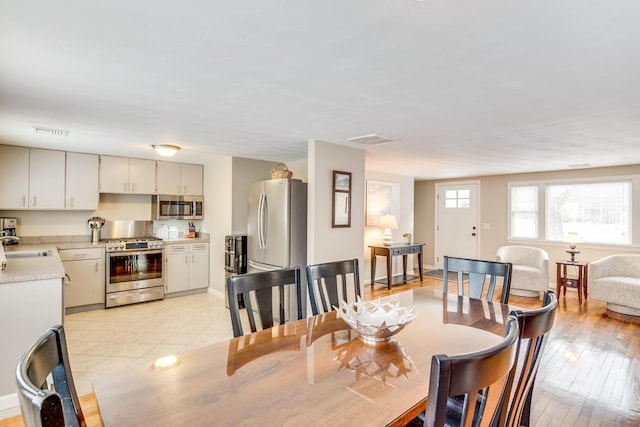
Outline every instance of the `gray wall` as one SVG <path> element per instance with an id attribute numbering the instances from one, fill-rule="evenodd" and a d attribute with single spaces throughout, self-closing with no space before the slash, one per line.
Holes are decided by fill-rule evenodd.
<path id="1" fill-rule="evenodd" d="M 508 195 L 507 182 L 561 179 L 580 179 L 593 177 L 624 176 L 628 177 L 640 174 L 640 165 L 630 165 L 617 167 L 584 169 L 561 171 L 460 178 L 462 179 L 418 181 L 415 185 L 415 228 L 416 240 L 427 242 L 424 264 L 431 266 L 435 265 L 434 242 L 435 224 L 434 219 L 435 207 L 435 184 L 439 183 L 460 181 L 479 180 L 481 184 L 480 210 L 481 224 L 490 223 L 490 230 L 484 230 L 480 226 L 480 247 L 479 258 L 493 260 L 497 250 L 500 246 L 511 244 L 520 244 L 539 247 L 547 251 L 550 258 L 550 282 L 555 283 L 555 261 L 566 259 L 567 243 L 538 241 L 534 242 L 509 241 L 507 226 L 508 211 L 507 207 Z M 640 246 L 624 247 L 608 245 L 597 245 L 579 244 L 580 253 L 578 257 L 581 261 L 589 262 L 614 253 L 640 253 Z M 634 241 L 637 246 L 640 241 L 640 182 L 634 182 L 633 207 Z"/>

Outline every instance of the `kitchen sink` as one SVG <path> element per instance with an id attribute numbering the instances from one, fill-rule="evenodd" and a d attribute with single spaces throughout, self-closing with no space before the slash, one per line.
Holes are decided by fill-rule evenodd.
<path id="1" fill-rule="evenodd" d="M 29 258 L 38 257 L 51 256 L 50 250 L 44 249 L 42 250 L 36 250 L 14 251 L 9 251 L 5 253 L 7 259 L 16 258 Z"/>

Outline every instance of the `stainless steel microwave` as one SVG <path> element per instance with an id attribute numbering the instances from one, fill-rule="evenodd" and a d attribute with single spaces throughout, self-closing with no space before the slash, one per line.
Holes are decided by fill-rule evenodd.
<path id="1" fill-rule="evenodd" d="M 152 196 L 152 219 L 203 219 L 203 209 L 204 201 L 202 196 L 158 195 Z"/>

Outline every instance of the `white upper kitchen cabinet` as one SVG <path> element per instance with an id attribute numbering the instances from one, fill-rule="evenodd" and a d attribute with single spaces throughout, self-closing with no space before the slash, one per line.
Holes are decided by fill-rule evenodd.
<path id="1" fill-rule="evenodd" d="M 99 156 L 94 154 L 75 153 L 66 152 L 66 203 L 65 208 L 68 210 L 97 210 L 99 202 L 99 178 L 98 174 L 99 166 Z"/>
<path id="2" fill-rule="evenodd" d="M 0 145 L 0 179 L 3 184 L 0 187 L 0 209 L 22 209 L 27 208 L 29 185 L 29 148 L 24 147 L 8 146 Z"/>
<path id="3" fill-rule="evenodd" d="M 58 151 L 30 148 L 29 173 L 29 208 L 36 209 L 64 209 L 65 201 L 65 162 L 66 156 L 64 151 Z"/>
<path id="4" fill-rule="evenodd" d="M 156 194 L 156 162 L 152 160 L 134 159 L 102 155 L 100 158 L 100 193 Z"/>
<path id="5" fill-rule="evenodd" d="M 179 195 L 203 195 L 203 165 L 189 164 L 171 162 L 157 161 L 157 182 L 158 194 Z"/>

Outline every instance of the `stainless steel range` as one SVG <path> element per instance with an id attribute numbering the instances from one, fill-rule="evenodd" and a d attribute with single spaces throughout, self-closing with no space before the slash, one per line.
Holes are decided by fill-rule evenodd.
<path id="1" fill-rule="evenodd" d="M 164 276 L 163 272 L 164 244 L 162 240 L 153 237 L 153 221 L 107 221 L 103 229 L 103 240 L 105 244 L 106 258 L 106 308 L 141 302 L 164 299 Z"/>

